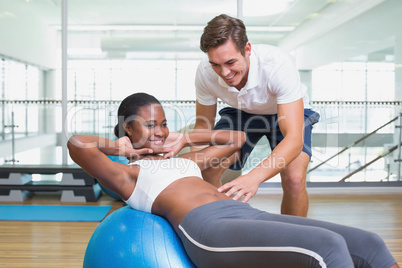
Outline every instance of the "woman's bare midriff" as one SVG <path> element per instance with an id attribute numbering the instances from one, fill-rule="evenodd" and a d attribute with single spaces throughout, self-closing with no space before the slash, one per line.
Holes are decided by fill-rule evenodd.
<path id="1" fill-rule="evenodd" d="M 151 213 L 164 217 L 171 223 L 174 228 L 177 228 L 184 216 L 193 209 L 202 205 L 220 200 L 231 199 L 224 194 L 219 192 L 218 192 L 216 187 L 197 177 L 187 177 L 175 181 L 160 193 L 153 204 Z"/>

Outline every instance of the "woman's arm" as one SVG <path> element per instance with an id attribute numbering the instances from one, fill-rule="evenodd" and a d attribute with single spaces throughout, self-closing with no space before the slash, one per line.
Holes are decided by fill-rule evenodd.
<path id="1" fill-rule="evenodd" d="M 246 139 L 245 133 L 241 131 L 223 130 L 217 130 L 213 131 L 197 132 L 186 133 L 182 133 L 180 142 L 182 147 L 198 145 L 211 145 L 201 150 L 183 154 L 180 157 L 191 159 L 198 164 L 201 170 L 204 170 L 213 166 L 219 165 L 223 161 L 240 149 L 241 146 L 245 143 Z"/>
<path id="2" fill-rule="evenodd" d="M 122 138 L 116 141 L 111 140 L 96 136 L 88 135 L 73 135 L 69 140 L 67 145 L 69 150 L 70 155 L 73 161 L 83 168 L 88 174 L 99 180 L 102 185 L 120 195 L 123 199 L 127 199 L 134 188 L 127 185 L 135 182 L 132 179 L 135 173 L 132 167 L 110 160 L 106 155 L 121 155 L 127 157 L 141 153 L 149 153 L 149 149 L 135 150 L 132 147 L 127 137 Z"/>

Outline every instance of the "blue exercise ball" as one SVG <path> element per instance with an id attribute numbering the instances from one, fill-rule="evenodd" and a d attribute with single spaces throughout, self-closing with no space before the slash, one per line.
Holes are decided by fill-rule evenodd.
<path id="1" fill-rule="evenodd" d="M 85 268 L 120 267 L 136 267 L 140 268 L 147 267 L 167 267 L 176 268 L 181 267 L 185 268 L 190 267 L 195 267 L 187 255 L 180 240 L 171 225 L 163 218 L 156 215 L 135 210 L 126 206 L 112 213 L 101 222 L 93 234 L 88 244 L 85 254 L 83 266 Z"/>
<path id="2" fill-rule="evenodd" d="M 118 201 L 123 201 L 121 197 L 119 195 L 103 186 L 103 185 L 99 183 L 99 185 L 102 191 L 107 195 Z M 128 160 L 126 157 L 118 156 L 114 156 L 108 155 L 108 156 L 112 161 L 117 162 L 124 164 L 128 164 L 129 161 Z"/>
<path id="3" fill-rule="evenodd" d="M 117 201 L 123 201 L 121 197 L 119 195 L 103 186 L 103 185 L 99 183 L 99 185 L 100 187 L 103 192 Z"/>

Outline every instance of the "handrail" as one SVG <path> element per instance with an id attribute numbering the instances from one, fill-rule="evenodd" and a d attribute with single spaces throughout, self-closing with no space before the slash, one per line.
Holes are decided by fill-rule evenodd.
<path id="1" fill-rule="evenodd" d="M 400 117 L 398 116 L 396 117 L 385 124 L 376 129 L 368 134 L 357 140 L 351 144 L 345 147 L 337 153 L 325 160 L 316 166 L 308 170 L 307 173 L 308 173 L 316 169 L 322 165 L 326 163 L 330 160 L 339 155 L 345 151 L 356 145 L 362 141 L 366 139 L 375 133 L 379 130 L 391 123 L 395 121 Z"/>
<path id="2" fill-rule="evenodd" d="M 339 105 L 392 105 L 397 106 L 402 105 L 402 101 L 311 101 L 312 106 L 319 105 L 332 105 L 330 104 Z M 0 104 L 61 104 L 61 99 L 22 99 L 10 100 L 0 99 Z M 95 104 L 101 103 L 108 104 L 113 103 L 120 104 L 121 100 L 111 100 L 107 99 L 99 100 L 76 99 L 74 100 L 68 100 L 68 103 L 81 104 L 90 104 L 97 103 Z M 160 100 L 161 103 L 170 103 L 174 102 L 185 103 L 191 103 L 195 104 L 196 100 Z M 218 103 L 224 103 L 219 100 Z"/>
<path id="3" fill-rule="evenodd" d="M 316 101 L 311 101 L 311 103 L 313 106 L 314 108 L 314 105 L 328 105 L 332 104 L 339 105 L 402 105 L 402 101 L 326 101 L 314 100 Z"/>
<path id="4" fill-rule="evenodd" d="M 398 145 L 396 145 L 390 148 L 385 152 L 381 154 L 374 159 L 364 165 L 352 172 L 347 175 L 340 180 L 339 182 L 343 182 L 350 177 L 364 169 L 373 163 L 380 159 L 389 154 L 398 148 Z"/>

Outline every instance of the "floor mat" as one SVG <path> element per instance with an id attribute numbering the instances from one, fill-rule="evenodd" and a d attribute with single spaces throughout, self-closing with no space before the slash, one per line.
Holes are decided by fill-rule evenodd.
<path id="1" fill-rule="evenodd" d="M 111 208 L 111 206 L 81 206 L 37 205 L 0 205 L 0 220 L 21 221 L 101 221 L 107 214 Z"/>

